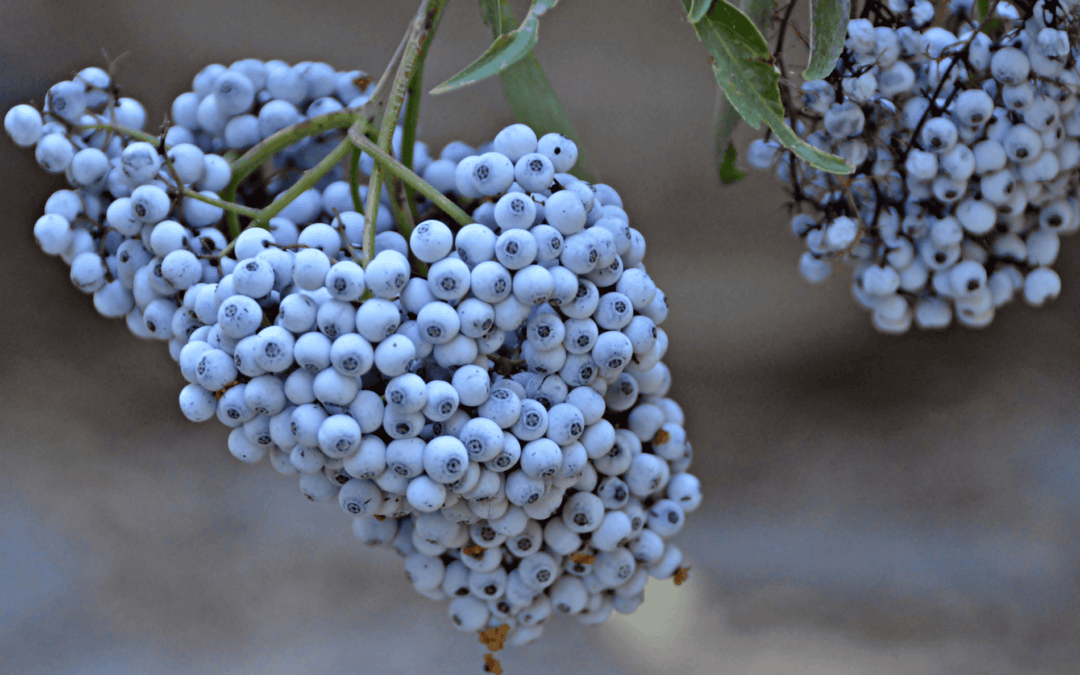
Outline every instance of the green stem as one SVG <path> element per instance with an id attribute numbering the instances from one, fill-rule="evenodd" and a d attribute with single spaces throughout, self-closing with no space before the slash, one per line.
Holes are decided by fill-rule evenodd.
<path id="1" fill-rule="evenodd" d="M 350 189 L 354 210 L 361 214 L 364 210 L 363 202 L 360 197 L 359 188 L 359 161 L 361 154 L 360 148 L 354 146 L 350 160 L 350 171 L 349 175 Z"/>
<path id="2" fill-rule="evenodd" d="M 355 123 L 364 123 L 356 108 L 348 108 L 302 121 L 284 128 L 252 147 L 232 164 L 232 180 L 230 184 L 234 188 L 274 155 L 307 137 L 314 136 L 333 129 L 342 129 L 350 127 Z"/>
<path id="3" fill-rule="evenodd" d="M 390 155 L 379 148 L 358 130 L 354 128 L 349 130 L 349 139 L 376 160 L 376 167 L 381 166 L 425 196 L 449 216 L 463 226 L 474 222 L 472 217 L 434 187 Z"/>
<path id="4" fill-rule="evenodd" d="M 254 219 L 258 218 L 261 212 L 257 209 L 244 206 L 222 199 L 206 196 L 190 188 L 185 187 L 183 191 L 183 196 L 216 206 L 234 214 L 242 215 Z"/>
<path id="5" fill-rule="evenodd" d="M 402 163 L 410 169 L 414 169 L 414 146 L 416 138 L 420 106 L 423 93 L 423 69 L 432 39 L 422 41 L 413 73 L 407 87 L 407 100 L 403 125 L 402 148 Z M 414 222 L 419 219 L 419 214 L 414 189 L 406 184 L 404 189 L 408 208 Z M 430 25 L 430 30 L 432 34 L 436 31 L 445 7 L 445 1 L 436 3 L 432 10 Z"/>
<path id="6" fill-rule="evenodd" d="M 434 28 L 434 24 L 447 0 L 423 0 L 410 30 L 410 35 L 400 64 L 392 85 L 387 104 L 381 123 L 378 146 L 385 154 L 391 150 L 393 134 L 398 121 L 410 79 L 424 45 L 430 40 Z M 365 268 L 374 256 L 375 226 L 383 184 L 385 167 L 382 163 L 376 163 L 369 181 L 363 248 L 363 264 Z"/>
<path id="7" fill-rule="evenodd" d="M 232 252 L 235 247 L 237 240 L 234 236 L 231 240 L 222 251 L 214 256 L 219 260 L 225 257 Z"/>
<path id="8" fill-rule="evenodd" d="M 392 173 L 391 177 L 386 181 L 386 185 L 389 197 L 390 209 L 401 234 L 408 240 L 411 235 L 412 231 L 415 226 L 415 222 L 407 208 L 403 207 L 402 201 L 399 199 L 398 184 Z"/>
<path id="9" fill-rule="evenodd" d="M 369 101 L 357 108 L 349 108 L 299 122 L 283 129 L 254 146 L 232 164 L 233 178 L 223 195 L 235 201 L 236 188 L 244 179 L 275 154 L 305 137 L 318 134 L 334 128 L 344 128 L 359 124 L 364 128 L 365 133 L 374 133 L 374 123 L 384 105 L 385 88 L 389 86 L 390 74 L 399 64 L 411 34 L 408 30 L 402 41 L 376 86 Z M 228 222 L 231 235 L 237 236 L 240 230 L 238 220 L 230 213 Z"/>
<path id="10" fill-rule="evenodd" d="M 235 240 L 239 235 L 241 231 L 238 214 L 232 211 L 226 211 L 226 223 L 230 240 Z M 223 199 L 229 202 L 236 202 L 236 186 L 231 183 L 220 193 Z"/>
<path id="11" fill-rule="evenodd" d="M 345 128 L 358 124 L 363 126 L 366 133 L 374 133 L 374 123 L 384 103 L 385 88 L 390 84 L 390 72 L 397 68 L 411 34 L 410 30 L 405 36 L 376 86 L 370 99 L 358 108 L 349 108 L 299 122 L 283 129 L 254 146 L 240 157 L 231 162 L 233 178 L 222 194 L 228 200 L 235 201 L 237 185 L 275 154 L 305 137 L 318 134 L 334 128 Z M 229 212 L 226 218 L 231 237 L 235 238 L 241 230 L 236 214 Z"/>
<path id="12" fill-rule="evenodd" d="M 365 269 L 374 257 L 375 239 L 375 224 L 378 212 L 383 177 L 380 165 L 376 164 L 374 168 L 369 182 L 362 246 L 362 265 Z"/>
<path id="13" fill-rule="evenodd" d="M 414 169 L 414 152 L 423 78 L 423 63 L 426 53 L 422 52 L 417 61 L 417 66 L 409 82 L 408 88 L 402 139 L 402 163 L 410 169 Z M 418 208 L 416 204 L 415 191 L 409 186 L 405 184 L 405 195 L 407 207 L 414 221 L 419 218 Z"/>
<path id="14" fill-rule="evenodd" d="M 388 183 L 390 199 L 389 198 L 390 209 L 402 235 L 408 242 L 415 226 L 415 222 L 407 204 L 403 204 L 399 196 L 397 178 L 392 178 Z M 426 263 L 410 255 L 415 266 L 422 276 L 427 277 L 428 269 Z"/>
<path id="15" fill-rule="evenodd" d="M 364 119 L 373 127 L 381 122 L 382 117 L 386 104 L 387 89 L 392 86 L 406 49 L 413 35 L 413 25 L 410 24 L 396 50 L 394 55 L 381 75 L 369 100 L 363 105 Z"/>
<path id="16" fill-rule="evenodd" d="M 359 257 L 351 243 L 346 236 L 346 231 L 338 211 L 335 207 L 333 210 L 334 220 L 331 222 L 340 235 L 343 243 L 343 246 L 347 253 L 350 260 L 355 260 Z"/>
<path id="17" fill-rule="evenodd" d="M 402 163 L 412 169 L 415 164 L 414 152 L 416 143 L 416 128 L 420 118 L 420 100 L 423 95 L 423 63 L 427 62 L 431 39 L 420 43 L 420 53 L 417 57 L 413 75 L 408 81 L 404 128 L 402 132 Z M 420 219 L 420 213 L 417 209 L 416 200 L 416 190 L 405 184 L 405 199 L 414 222 Z M 436 2 L 432 9 L 431 20 L 431 33 L 438 29 L 438 23 L 443 16 L 443 11 L 446 7 L 446 2 Z"/>
<path id="18" fill-rule="evenodd" d="M 136 129 L 117 124 L 109 123 L 95 123 L 97 124 L 73 125 L 77 128 L 84 130 L 94 129 L 111 131 L 138 141 L 145 142 L 158 147 L 161 138 Z M 162 146 L 167 150 L 172 146 Z"/>
<path id="19" fill-rule="evenodd" d="M 276 216 L 299 195 L 312 187 L 350 151 L 352 144 L 349 138 L 345 138 L 322 160 L 314 167 L 305 172 L 298 182 L 292 186 L 259 212 L 253 224 L 262 227 L 267 227 L 270 219 Z"/>
<path id="20" fill-rule="evenodd" d="M 184 185 L 180 179 L 179 175 L 174 166 L 171 159 L 168 155 L 164 142 L 164 137 L 160 137 L 157 145 L 158 151 L 162 158 L 170 175 L 173 178 L 176 188 Z"/>
<path id="21" fill-rule="evenodd" d="M 229 201 L 235 201 L 237 187 L 245 179 L 277 153 L 308 137 L 320 134 L 333 129 L 341 129 L 349 127 L 356 123 L 364 123 L 362 116 L 363 106 L 359 108 L 348 108 L 305 120 L 284 128 L 255 145 L 232 163 L 232 178 L 228 186 L 222 192 L 222 196 Z M 230 213 L 228 217 L 228 227 L 231 236 L 236 237 L 240 232 L 239 222 L 235 215 Z"/>

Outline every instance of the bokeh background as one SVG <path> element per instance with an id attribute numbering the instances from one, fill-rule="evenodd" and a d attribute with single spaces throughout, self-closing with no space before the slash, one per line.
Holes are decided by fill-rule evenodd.
<path id="1" fill-rule="evenodd" d="M 705 484 L 706 499 L 677 540 L 693 568 L 688 584 L 651 581 L 639 613 L 582 630 L 575 621 L 551 621 L 541 642 L 497 655 L 507 673 L 878 673 L 1075 673 L 1080 659 L 1080 246 L 1066 239 L 1058 266 L 1064 295 L 1046 309 L 1009 305 L 988 329 L 892 337 L 876 334 L 850 296 L 846 273 L 816 288 L 803 284 L 795 269 L 802 244 L 789 234 L 783 193 L 773 177 L 754 172 L 741 184 L 721 189 L 714 172 L 711 133 L 715 88 L 708 60 L 675 0 L 568 0 L 544 17 L 537 54 L 603 179 L 621 192 L 632 223 L 648 238 L 648 271 L 671 298 L 668 358 L 695 450 L 695 472 Z M 445 608 L 413 592 L 394 553 L 361 547 L 336 504 L 316 505 L 303 500 L 294 480 L 235 461 L 225 448 L 226 428 L 184 420 L 175 399 L 184 383 L 164 344 L 136 340 L 121 322 L 104 320 L 69 282 L 63 262 L 40 254 L 30 231 L 50 192 L 65 186 L 4 137 L 0 142 L 3 245 L 0 264 L 0 673 L 293 673 L 298 672 L 479 673 L 487 650 L 473 636 L 452 629 Z M 55 1 L 0 4 L 0 108 L 42 99 L 47 86 L 122 53 L 123 92 L 146 103 L 152 128 L 202 65 L 247 57 L 313 60 L 380 73 L 415 10 L 415 1 Z M 455 138 L 479 145 L 512 121 L 496 81 L 422 101 L 421 137 L 436 151 Z M 451 1 L 428 60 L 429 89 L 471 61 L 491 42 L 474 0 Z M 737 139 L 743 149 L 754 134 L 744 126 Z"/>

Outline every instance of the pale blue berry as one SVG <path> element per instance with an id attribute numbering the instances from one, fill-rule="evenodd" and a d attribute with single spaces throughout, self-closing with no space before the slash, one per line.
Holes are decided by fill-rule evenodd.
<path id="1" fill-rule="evenodd" d="M 548 133 L 538 139 L 536 152 L 547 157 L 552 162 L 555 172 L 568 172 L 576 163 L 578 156 L 578 150 L 576 144 L 571 140 L 557 133 Z"/>
<path id="2" fill-rule="evenodd" d="M 995 80 L 1006 85 L 1015 85 L 1027 79 L 1031 66 L 1028 56 L 1021 50 L 1014 47 L 1005 47 L 995 52 L 990 62 L 990 71 Z"/>
<path id="3" fill-rule="evenodd" d="M 13 107 L 6 113 L 4 121 L 5 129 L 11 139 L 18 145 L 22 147 L 29 147 L 36 144 L 41 139 L 44 125 L 41 115 L 35 108 L 26 104 L 20 104 Z"/>
<path id="4" fill-rule="evenodd" d="M 440 221 L 434 220 L 427 220 L 417 224 L 410 236 L 410 247 L 414 255 L 423 262 L 433 263 L 447 256 L 452 249 L 454 241 L 453 235 L 449 227 Z"/>
<path id="5" fill-rule="evenodd" d="M 50 133 L 43 136 L 37 143 L 35 150 L 35 157 L 39 165 L 49 173 L 64 173 L 70 165 L 75 154 L 75 148 L 68 139 L 59 133 Z"/>
<path id="6" fill-rule="evenodd" d="M 481 194 L 487 196 L 494 196 L 506 193 L 514 181 L 515 174 L 513 161 L 505 155 L 497 151 L 482 154 L 472 168 L 472 177 L 475 188 Z"/>

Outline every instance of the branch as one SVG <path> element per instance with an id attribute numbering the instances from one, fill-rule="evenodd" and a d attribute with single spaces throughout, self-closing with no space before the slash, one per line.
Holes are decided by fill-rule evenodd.
<path id="1" fill-rule="evenodd" d="M 312 187 L 350 151 L 352 144 L 349 139 L 345 138 L 324 158 L 314 167 L 305 172 L 299 181 L 292 186 L 271 203 L 259 212 L 258 216 L 253 224 L 262 227 L 267 227 L 268 221 L 276 216 L 298 196 Z"/>
<path id="2" fill-rule="evenodd" d="M 199 201 L 224 209 L 226 211 L 245 216 L 252 219 L 257 219 L 261 212 L 257 209 L 238 204 L 221 199 L 206 196 L 188 187 L 184 187 L 183 192 L 184 197 L 190 198 Z"/>
<path id="3" fill-rule="evenodd" d="M 422 194 L 453 219 L 463 226 L 474 222 L 470 215 L 464 211 L 448 198 L 410 169 L 381 149 L 354 127 L 349 130 L 349 139 L 372 157 L 376 163 L 376 167 L 382 167 Z"/>
<path id="4" fill-rule="evenodd" d="M 423 0 L 411 27 L 403 56 L 392 85 L 387 106 L 382 118 L 378 146 L 386 154 L 392 149 L 392 140 L 413 70 L 425 45 L 429 40 L 446 0 Z M 363 264 L 365 268 L 374 256 L 375 226 L 383 184 L 383 165 L 376 163 L 370 178 L 367 199 L 363 248 Z"/>

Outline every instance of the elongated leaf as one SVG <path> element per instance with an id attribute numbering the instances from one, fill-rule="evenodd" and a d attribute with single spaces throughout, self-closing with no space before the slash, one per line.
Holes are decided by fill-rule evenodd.
<path id="1" fill-rule="evenodd" d="M 810 54 L 809 63 L 803 74 L 805 80 L 821 79 L 829 75 L 834 69 L 843 49 L 850 10 L 850 0 L 811 0 L 810 11 L 811 22 L 810 37 Z"/>
<path id="2" fill-rule="evenodd" d="M 692 23 L 696 23 L 704 17 L 708 11 L 712 3 L 712 0 L 692 0 L 691 8 L 689 10 L 689 19 Z"/>
<path id="3" fill-rule="evenodd" d="M 722 89 L 717 88 L 717 102 L 714 117 L 716 158 L 719 178 L 724 185 L 740 181 L 745 178 L 746 172 L 737 168 L 738 153 L 733 141 L 733 134 L 741 118 L 727 98 Z M 775 4 L 775 0 L 741 0 L 740 7 L 763 32 Z"/>
<path id="4" fill-rule="evenodd" d="M 724 185 L 742 180 L 746 176 L 746 172 L 737 168 L 736 163 L 738 155 L 732 139 L 733 133 L 740 119 L 738 113 L 730 103 L 721 89 L 718 89 L 715 119 L 716 135 L 716 153 L 719 178 Z"/>
<path id="5" fill-rule="evenodd" d="M 596 177 L 577 134 L 570 123 L 564 108 L 556 95 L 534 55 L 530 52 L 525 57 L 499 73 L 505 96 L 516 121 L 528 125 L 540 136 L 547 133 L 559 133 L 575 142 L 578 148 L 578 159 L 570 173 L 582 180 L 596 183 Z M 485 0 L 485 6 L 489 3 L 498 7 L 502 30 L 509 31 L 517 28 L 517 22 L 506 0 Z M 495 31 L 494 20 L 489 23 Z"/>
<path id="6" fill-rule="evenodd" d="M 578 149 L 578 158 L 570 173 L 580 179 L 593 183 L 597 180 L 577 133 L 573 128 L 561 103 L 555 94 L 536 58 L 531 54 L 500 75 L 505 95 L 515 119 L 533 129 L 539 136 L 554 132 L 573 140 Z"/>
<path id="7" fill-rule="evenodd" d="M 746 176 L 746 172 L 737 168 L 738 154 L 732 139 L 733 132 L 740 118 L 737 112 L 727 99 L 722 89 L 718 89 L 719 102 L 717 113 L 717 155 L 719 176 L 723 184 L 728 184 L 742 180 Z M 741 0 L 739 7 L 754 23 L 763 34 L 772 18 L 777 0 Z"/>
<path id="8" fill-rule="evenodd" d="M 558 0 L 533 0 L 530 10 L 520 27 L 498 35 L 489 49 L 475 61 L 461 71 L 429 92 L 434 95 L 448 92 L 480 81 L 497 74 L 513 65 L 529 54 L 535 45 L 538 37 L 539 17 L 557 4 Z"/>
<path id="9" fill-rule="evenodd" d="M 727 99 L 722 89 L 718 89 L 718 99 L 715 122 L 716 130 L 716 151 L 718 174 L 723 184 L 730 184 L 744 179 L 747 173 L 737 167 L 738 153 L 732 138 L 735 129 L 741 119 L 738 113 Z M 766 29 L 775 8 L 776 0 L 741 0 L 739 7 L 763 33 Z"/>
<path id="10" fill-rule="evenodd" d="M 855 170 L 840 158 L 821 151 L 804 142 L 784 121 L 784 111 L 779 90 L 779 75 L 771 61 L 768 45 L 761 33 L 748 17 L 725 0 L 715 0 L 710 12 L 695 25 L 698 37 L 706 45 L 717 81 L 730 102 L 751 127 L 758 128 L 761 122 L 768 124 L 779 141 L 812 166 L 833 173 L 847 174 Z M 682 0 L 688 11 L 690 0 Z"/>

